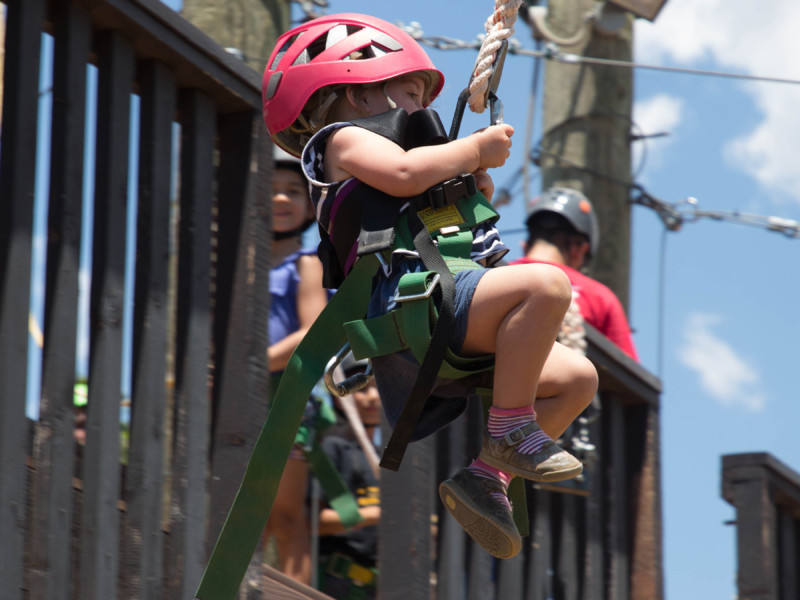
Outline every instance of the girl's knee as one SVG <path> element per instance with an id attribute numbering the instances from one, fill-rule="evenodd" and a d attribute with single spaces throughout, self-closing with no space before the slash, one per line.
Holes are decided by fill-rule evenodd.
<path id="1" fill-rule="evenodd" d="M 572 299 L 572 287 L 568 277 L 562 269 L 548 264 L 539 263 L 526 265 L 528 269 L 521 281 L 529 291 L 532 298 L 539 302 L 550 302 L 556 307 L 565 311 Z"/>
<path id="2" fill-rule="evenodd" d="M 599 379 L 597 371 L 593 363 L 584 356 L 579 356 L 576 366 L 573 380 L 576 386 L 580 391 L 580 396 L 585 401 L 585 405 L 588 406 L 598 391 Z"/>

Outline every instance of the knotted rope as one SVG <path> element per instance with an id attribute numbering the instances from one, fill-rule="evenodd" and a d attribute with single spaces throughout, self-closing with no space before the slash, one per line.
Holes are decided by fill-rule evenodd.
<path id="1" fill-rule="evenodd" d="M 470 95 L 467 103 L 474 113 L 482 113 L 486 107 L 486 101 L 490 79 L 497 52 L 503 41 L 510 37 L 514 31 L 513 26 L 522 0 L 495 0 L 495 8 L 494 12 L 485 23 L 486 36 L 482 43 L 469 86 Z"/>
<path id="2" fill-rule="evenodd" d="M 574 296 L 563 320 L 561 329 L 558 335 L 558 341 L 563 345 L 581 354 L 585 355 L 587 346 L 586 335 L 584 324 L 584 320 Z"/>

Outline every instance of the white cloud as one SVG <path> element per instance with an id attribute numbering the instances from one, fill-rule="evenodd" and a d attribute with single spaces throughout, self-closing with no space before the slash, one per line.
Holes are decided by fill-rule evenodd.
<path id="1" fill-rule="evenodd" d="M 797 33 L 797 24 L 800 20 L 800 4 L 795 0 L 767 0 L 763 2 L 719 0 L 669 0 L 654 23 L 637 20 L 635 34 L 635 54 L 637 61 L 645 63 L 674 64 L 745 74 L 796 80 L 800 79 L 800 61 L 795 60 L 800 52 L 800 37 Z M 761 121 L 747 134 L 727 141 L 724 153 L 733 165 L 751 176 L 768 192 L 774 193 L 776 197 L 789 196 L 800 204 L 800 173 L 791 157 L 796 156 L 800 138 L 800 85 L 773 83 L 743 83 L 742 88 L 753 100 Z"/>
<path id="2" fill-rule="evenodd" d="M 669 133 L 668 137 L 640 140 L 633 145 L 634 155 L 633 164 L 638 165 L 644 157 L 641 153 L 646 152 L 646 159 L 650 167 L 660 165 L 665 151 L 674 140 L 675 131 L 683 119 L 684 105 L 682 99 L 666 94 L 658 94 L 645 100 L 637 102 L 633 108 L 633 119 L 637 129 L 634 133 L 645 136 L 660 133 Z"/>
<path id="3" fill-rule="evenodd" d="M 678 350 L 678 358 L 681 363 L 698 374 L 702 388 L 723 406 L 743 408 L 752 412 L 761 412 L 766 405 L 766 398 L 761 391 L 760 374 L 726 342 L 717 336 L 712 328 L 722 322 L 721 316 L 702 313 L 693 313 L 688 318 L 683 337 L 683 343 Z"/>

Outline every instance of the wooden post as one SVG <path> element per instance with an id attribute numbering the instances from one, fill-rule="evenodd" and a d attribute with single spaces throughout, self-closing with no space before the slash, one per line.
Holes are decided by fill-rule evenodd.
<path id="1" fill-rule="evenodd" d="M 206 33 L 224 48 L 233 48 L 242 53 L 243 60 L 256 71 L 263 73 L 267 60 L 278 36 L 289 28 L 290 2 L 286 0 L 184 0 L 182 12 L 184 17 Z"/>
<path id="2" fill-rule="evenodd" d="M 629 288 L 630 238 L 630 213 L 627 185 L 630 179 L 630 156 L 629 137 L 632 100 L 632 73 L 630 69 L 559 62 L 552 60 L 546 62 L 541 162 L 542 188 L 563 184 L 584 192 L 594 205 L 600 225 L 600 247 L 590 266 L 592 276 L 611 287 L 626 308 Z M 596 27 L 579 43 L 561 48 L 565 53 L 630 61 L 632 54 L 632 16 L 608 4 L 604 8 L 601 23 L 620 27 L 613 33 L 600 33 Z M 551 0 L 548 4 L 548 24 L 554 33 L 567 37 L 582 27 L 582 18 L 596 3 L 592 0 Z"/>

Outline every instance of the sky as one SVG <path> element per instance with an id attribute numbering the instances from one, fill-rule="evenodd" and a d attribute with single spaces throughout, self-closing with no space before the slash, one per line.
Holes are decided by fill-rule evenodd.
<path id="1" fill-rule="evenodd" d="M 800 471 L 800 449 L 795 428 L 800 421 L 800 398 L 793 381 L 800 327 L 796 312 L 800 286 L 795 259 L 800 251 L 800 238 L 723 219 L 686 219 L 681 230 L 667 232 L 656 213 L 642 206 L 632 206 L 632 225 L 629 318 L 642 365 L 662 379 L 661 430 L 665 589 L 668 600 L 728 600 L 736 597 L 736 530 L 725 522 L 735 519 L 735 511 L 721 497 L 721 456 L 729 453 L 768 452 L 794 470 Z M 634 70 L 634 123 L 643 134 L 665 134 L 636 144 L 632 168 L 636 181 L 655 197 L 684 211 L 699 210 L 725 215 L 741 213 L 800 221 L 800 169 L 796 168 L 800 133 L 800 84 L 757 82 L 652 69 Z M 800 80 L 799 4 L 794 0 L 668 0 L 653 24 L 639 18 L 634 25 L 634 61 L 638 64 Z M 516 175 L 527 155 L 526 129 L 535 58 L 509 54 L 498 93 L 504 104 L 505 120 L 517 128 L 512 153 L 506 165 L 493 173 L 496 189 L 511 186 L 513 202 L 501 208 L 500 230 L 513 258 L 521 256 L 519 230 L 524 220 L 526 202 Z M 452 2 L 348 0 L 330 0 L 326 12 L 363 12 L 397 23 L 418 22 L 426 36 L 444 36 L 470 42 L 477 38 L 495 5 L 488 0 L 461 0 L 456 11 Z M 434 106 L 448 127 L 458 93 L 466 86 L 476 55 L 474 50 L 426 50 L 446 77 L 445 88 Z M 514 37 L 523 49 L 536 48 L 527 25 L 518 20 Z M 462 133 L 488 125 L 488 116 L 465 113 Z M 531 195 L 538 193 L 540 183 L 535 166 L 530 165 Z M 534 111 L 534 141 L 541 127 L 539 103 Z M 180 8 L 181 0 L 165 0 L 172 8 Z"/>

